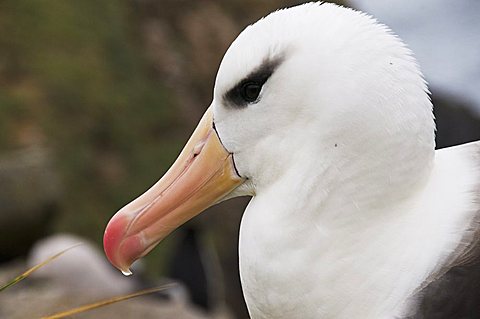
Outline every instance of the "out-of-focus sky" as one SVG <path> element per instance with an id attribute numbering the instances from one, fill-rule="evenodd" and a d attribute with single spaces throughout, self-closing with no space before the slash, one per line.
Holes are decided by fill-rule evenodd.
<path id="1" fill-rule="evenodd" d="M 460 97 L 473 104 L 476 111 L 480 116 L 480 0 L 474 0 L 349 0 L 351 5 L 376 17 L 379 21 L 388 25 L 403 39 L 414 52 L 431 87 L 435 91 L 441 90 Z"/>

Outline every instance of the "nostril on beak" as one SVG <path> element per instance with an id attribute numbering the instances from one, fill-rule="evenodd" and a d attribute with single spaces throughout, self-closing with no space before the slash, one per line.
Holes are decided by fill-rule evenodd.
<path id="1" fill-rule="evenodd" d="M 193 158 L 197 157 L 200 153 L 204 146 L 206 142 L 205 138 L 204 140 L 200 141 L 197 145 L 196 144 L 192 151 Z"/>

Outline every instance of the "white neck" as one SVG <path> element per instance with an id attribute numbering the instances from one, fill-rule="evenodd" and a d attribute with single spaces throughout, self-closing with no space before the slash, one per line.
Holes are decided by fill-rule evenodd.
<path id="1" fill-rule="evenodd" d="M 243 217 L 240 235 L 240 271 L 246 299 L 252 318 L 388 318 L 399 315 L 403 312 L 407 301 L 444 258 L 443 251 L 453 251 L 461 238 L 452 238 L 451 228 L 467 226 L 468 218 L 464 215 L 458 214 L 457 201 L 435 203 L 431 198 L 444 195 L 450 198 L 455 185 L 465 183 L 463 172 L 454 172 L 458 176 L 454 182 L 451 177 L 454 171 L 447 163 L 436 159 L 434 167 L 427 165 L 415 174 L 391 174 L 402 181 L 390 181 L 395 187 L 390 189 L 387 184 L 376 184 L 375 173 L 370 177 L 373 184 L 363 183 L 355 178 L 366 172 L 350 176 L 328 170 L 313 176 L 306 175 L 300 180 L 293 170 L 253 198 Z M 442 190 L 435 185 L 446 185 Z M 404 176 L 416 176 L 414 180 Z M 458 203 L 465 199 L 458 197 Z"/>

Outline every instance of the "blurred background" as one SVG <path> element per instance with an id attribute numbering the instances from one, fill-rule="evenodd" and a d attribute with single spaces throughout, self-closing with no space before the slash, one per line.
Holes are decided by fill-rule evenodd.
<path id="1" fill-rule="evenodd" d="M 48 270 L 0 294 L 0 318 L 33 318 L 120 293 L 125 293 L 174 280 L 182 283 L 181 287 L 146 299 L 130 301 L 87 314 L 81 318 L 110 318 L 121 313 L 123 318 L 247 318 L 238 276 L 237 240 L 239 224 L 247 199 L 232 200 L 212 208 L 179 229 L 154 250 L 137 268 L 134 276 L 126 281 L 107 264 L 102 252 L 101 241 L 106 224 L 115 211 L 147 189 L 165 172 L 176 157 L 211 100 L 216 71 L 226 49 L 242 29 L 275 9 L 305 2 L 286 0 L 243 1 L 197 0 L 38 1 L 4 0 L 0 2 L 0 285 L 27 267 L 79 241 L 86 241 L 85 245 L 70 251 Z M 393 28 L 415 52 L 430 84 L 438 125 L 437 146 L 443 147 L 480 139 L 480 2 L 473 0 L 442 0 L 408 1 L 352 0 L 336 2 L 364 10 Z"/>

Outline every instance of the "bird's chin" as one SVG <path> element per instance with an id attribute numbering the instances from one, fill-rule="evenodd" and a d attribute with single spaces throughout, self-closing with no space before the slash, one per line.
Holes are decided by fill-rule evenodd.
<path id="1" fill-rule="evenodd" d="M 163 239 L 175 229 L 207 208 L 225 199 L 230 198 L 229 194 L 245 181 L 236 170 L 232 154 L 228 152 L 222 144 L 214 127 L 211 109 L 208 109 L 190 139 L 174 164 L 160 180 L 142 195 L 117 212 L 108 223 L 104 236 L 104 248 L 107 256 L 111 263 L 125 274 L 130 273 L 129 268 L 134 261 L 144 256 L 149 252 Z"/>

